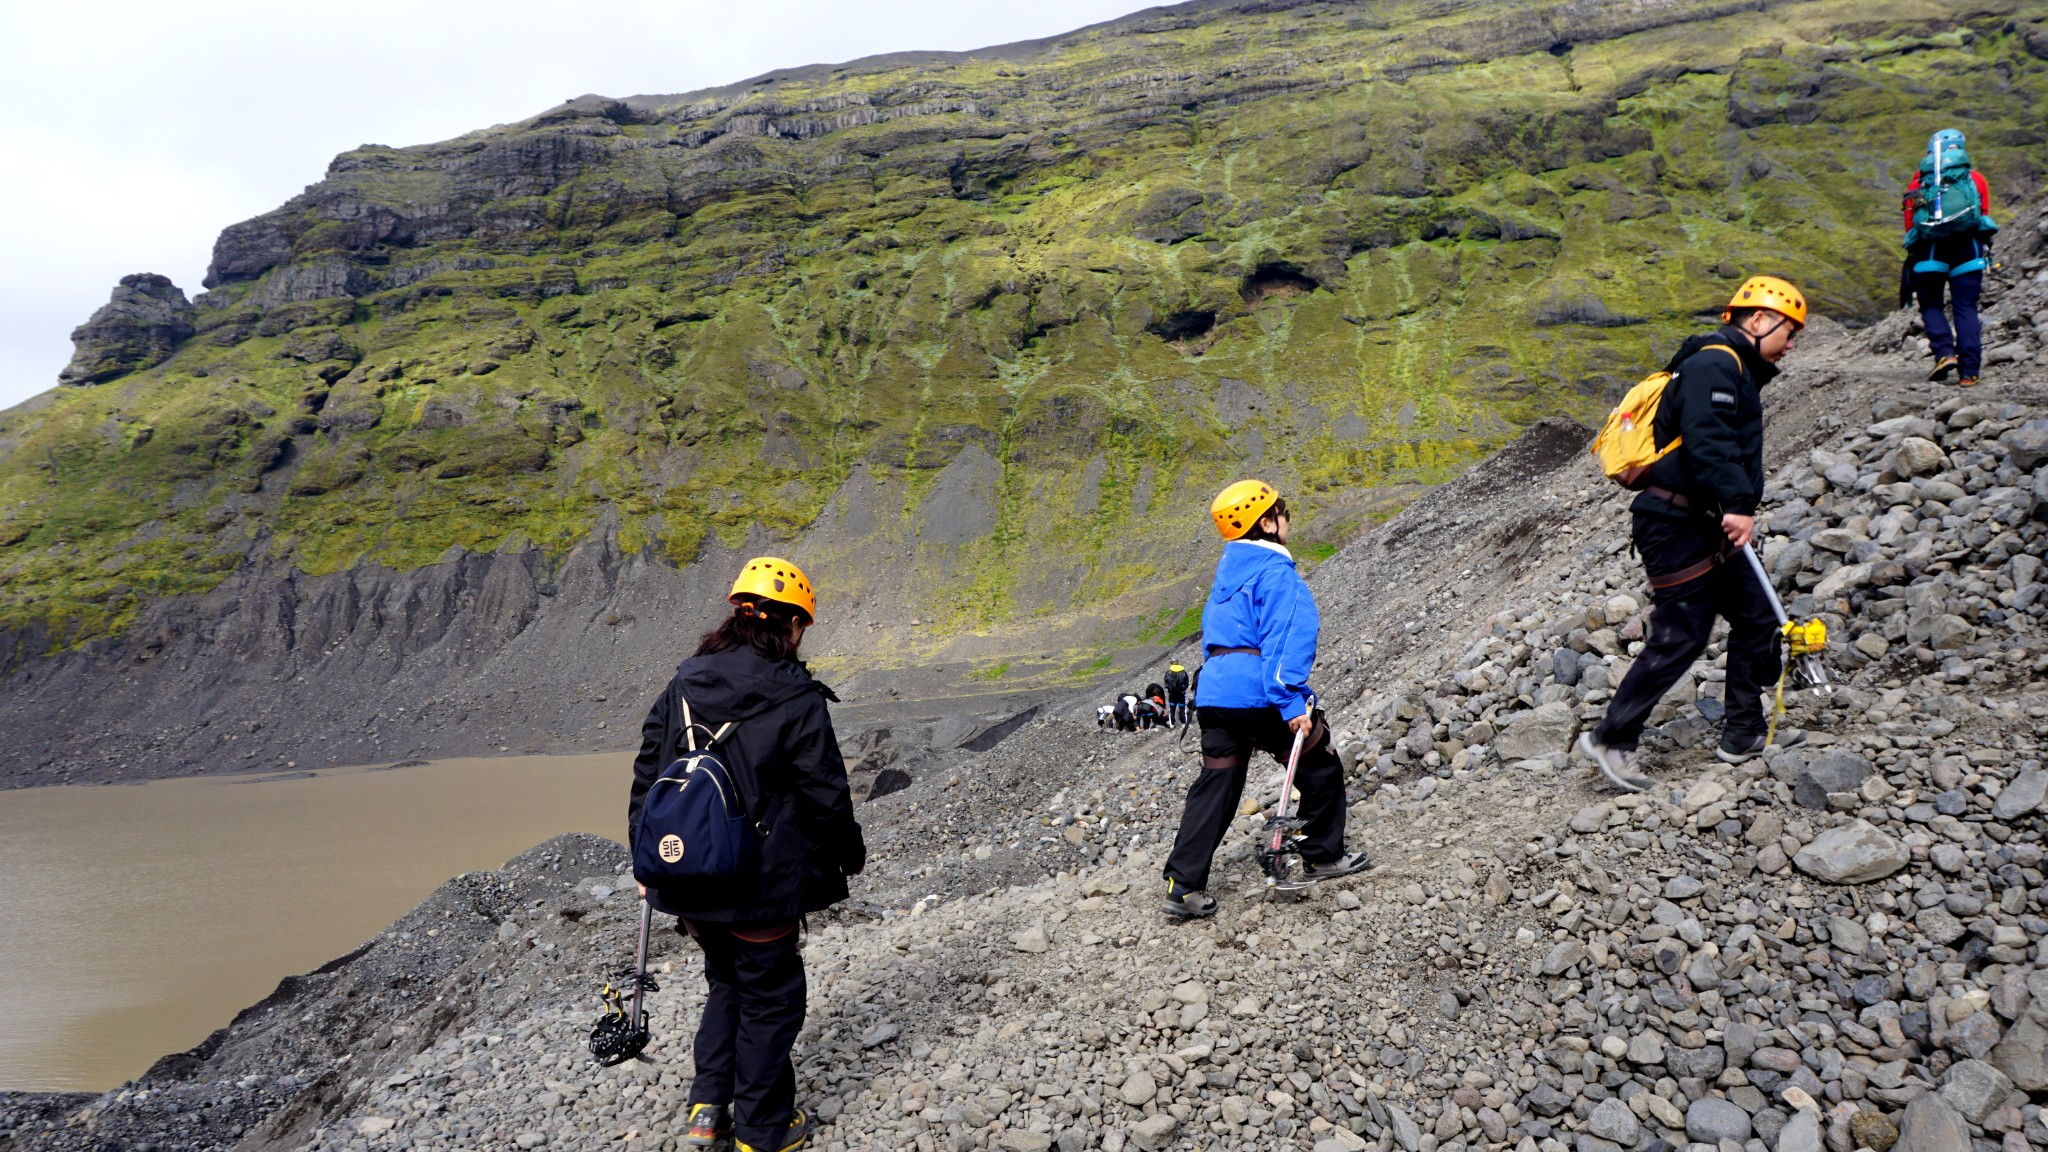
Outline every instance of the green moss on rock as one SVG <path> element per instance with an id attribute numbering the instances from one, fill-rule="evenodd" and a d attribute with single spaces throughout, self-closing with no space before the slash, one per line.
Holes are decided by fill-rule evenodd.
<path id="1" fill-rule="evenodd" d="M 370 562 L 409 569 L 462 549 L 533 545 L 556 555 L 608 523 L 624 548 L 687 564 L 710 544 L 797 547 L 848 613 L 914 608 L 960 630 L 1012 629 L 1025 648 L 1037 620 L 1120 601 L 1152 640 L 1180 635 L 1206 566 L 1205 501 L 1228 478 L 1256 472 L 1295 492 L 1328 543 L 1372 519 L 1373 496 L 1442 479 L 1541 415 L 1593 416 L 1753 269 L 1793 276 L 1822 311 L 1854 322 L 1881 314 L 1896 274 L 1895 198 L 1928 133 L 1961 120 L 2002 199 L 2031 193 L 2048 158 L 2048 67 L 2009 21 L 2015 5 L 1823 0 L 1735 11 L 1700 0 L 1650 9 L 1399 2 L 1368 9 L 1339 4 L 1154 12 L 1025 48 L 799 71 L 741 89 L 574 104 L 443 144 L 345 153 L 305 196 L 223 233 L 187 339 L 161 364 L 0 413 L 0 627 L 46 626 L 59 644 L 120 630 L 146 597 L 200 591 L 258 552 L 318 573 Z"/>

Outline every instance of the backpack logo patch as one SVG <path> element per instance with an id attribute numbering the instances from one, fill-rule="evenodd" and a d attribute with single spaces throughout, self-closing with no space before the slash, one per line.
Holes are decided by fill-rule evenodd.
<path id="1" fill-rule="evenodd" d="M 670 834 L 662 837 L 659 843 L 658 851 L 660 856 L 665 862 L 673 864 L 681 860 L 685 851 L 684 843 L 678 835 Z"/>

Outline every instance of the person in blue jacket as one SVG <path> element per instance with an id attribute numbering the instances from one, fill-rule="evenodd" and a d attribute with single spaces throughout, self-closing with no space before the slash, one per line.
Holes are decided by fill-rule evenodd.
<path id="1" fill-rule="evenodd" d="M 1316 655 L 1320 614 L 1288 548 L 1289 512 L 1278 492 L 1260 480 L 1242 480 L 1227 487 L 1212 503 L 1211 515 L 1226 542 L 1202 620 L 1205 661 L 1195 692 L 1203 766 L 1189 792 L 1174 847 L 1165 867 L 1167 913 L 1184 918 L 1212 916 L 1218 905 L 1206 890 L 1212 858 L 1238 808 L 1253 751 L 1262 750 L 1285 763 L 1297 733 L 1306 737 L 1296 776 L 1304 822 L 1301 852 L 1308 878 L 1319 880 L 1360 872 L 1371 865 L 1365 852 L 1344 852 L 1346 805 L 1342 766 L 1308 680 Z"/>

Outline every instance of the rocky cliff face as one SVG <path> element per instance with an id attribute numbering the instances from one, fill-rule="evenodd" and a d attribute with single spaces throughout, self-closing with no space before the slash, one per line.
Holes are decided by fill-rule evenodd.
<path id="1" fill-rule="evenodd" d="M 258 636 L 279 685 L 357 648 L 407 662 L 432 649 L 486 664 L 531 629 L 566 643 L 619 605 L 558 594 L 448 640 L 471 577 L 548 586 L 598 552 L 655 587 L 715 592 L 717 564 L 757 548 L 798 554 L 827 592 L 826 669 L 946 665 L 985 684 L 1072 682 L 1110 656 L 1185 635 L 1199 595 L 1203 501 L 1227 478 L 1253 471 L 1300 495 L 1315 557 L 1546 413 L 1591 414 L 1748 270 L 1787 272 L 1838 318 L 1874 319 L 1892 289 L 1895 191 L 1929 131 L 1961 116 L 2000 197 L 2029 191 L 2048 158 L 2039 14 L 2012 4 L 1801 2 L 1764 9 L 1677 0 L 1642 6 L 1202 3 L 1154 11 L 1038 43 L 805 68 L 685 96 L 592 97 L 441 144 L 347 152 L 300 198 L 222 233 L 203 295 L 182 313 L 165 287 L 139 281 L 85 329 L 70 379 L 104 379 L 0 413 L 0 637 L 13 701 L 37 684 L 112 691 L 144 665 L 240 680 L 210 636 Z M 490 673 L 529 697 L 550 681 L 509 656 Z M 354 614 L 338 589 L 436 606 Z M 357 699 L 378 717 L 436 692 Z"/>
<path id="2" fill-rule="evenodd" d="M 59 384 L 82 385 L 101 383 L 162 363 L 195 333 L 192 307 L 181 290 L 163 275 L 144 273 L 124 277 L 114 290 L 108 304 L 97 310 L 86 323 L 73 331 L 71 338 L 76 347 L 73 359 L 59 375 Z"/>

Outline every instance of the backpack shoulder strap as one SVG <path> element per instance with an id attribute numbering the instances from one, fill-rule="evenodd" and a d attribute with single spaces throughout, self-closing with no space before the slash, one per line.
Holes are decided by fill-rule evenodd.
<path id="1" fill-rule="evenodd" d="M 726 737 L 737 727 L 738 721 L 729 721 L 714 731 L 707 726 L 695 723 L 687 698 L 678 693 L 678 700 L 682 708 L 684 721 L 684 735 L 687 751 L 694 752 L 699 750 L 695 735 L 700 728 L 709 735 L 703 748 L 708 749 Z"/>
<path id="2" fill-rule="evenodd" d="M 1743 379 L 1747 380 L 1749 375 L 1747 367 L 1743 362 L 1739 352 L 1725 343 L 1711 343 L 1700 346 L 1699 352 L 1711 349 L 1719 350 L 1728 355 L 1735 361 L 1738 373 Z"/>

